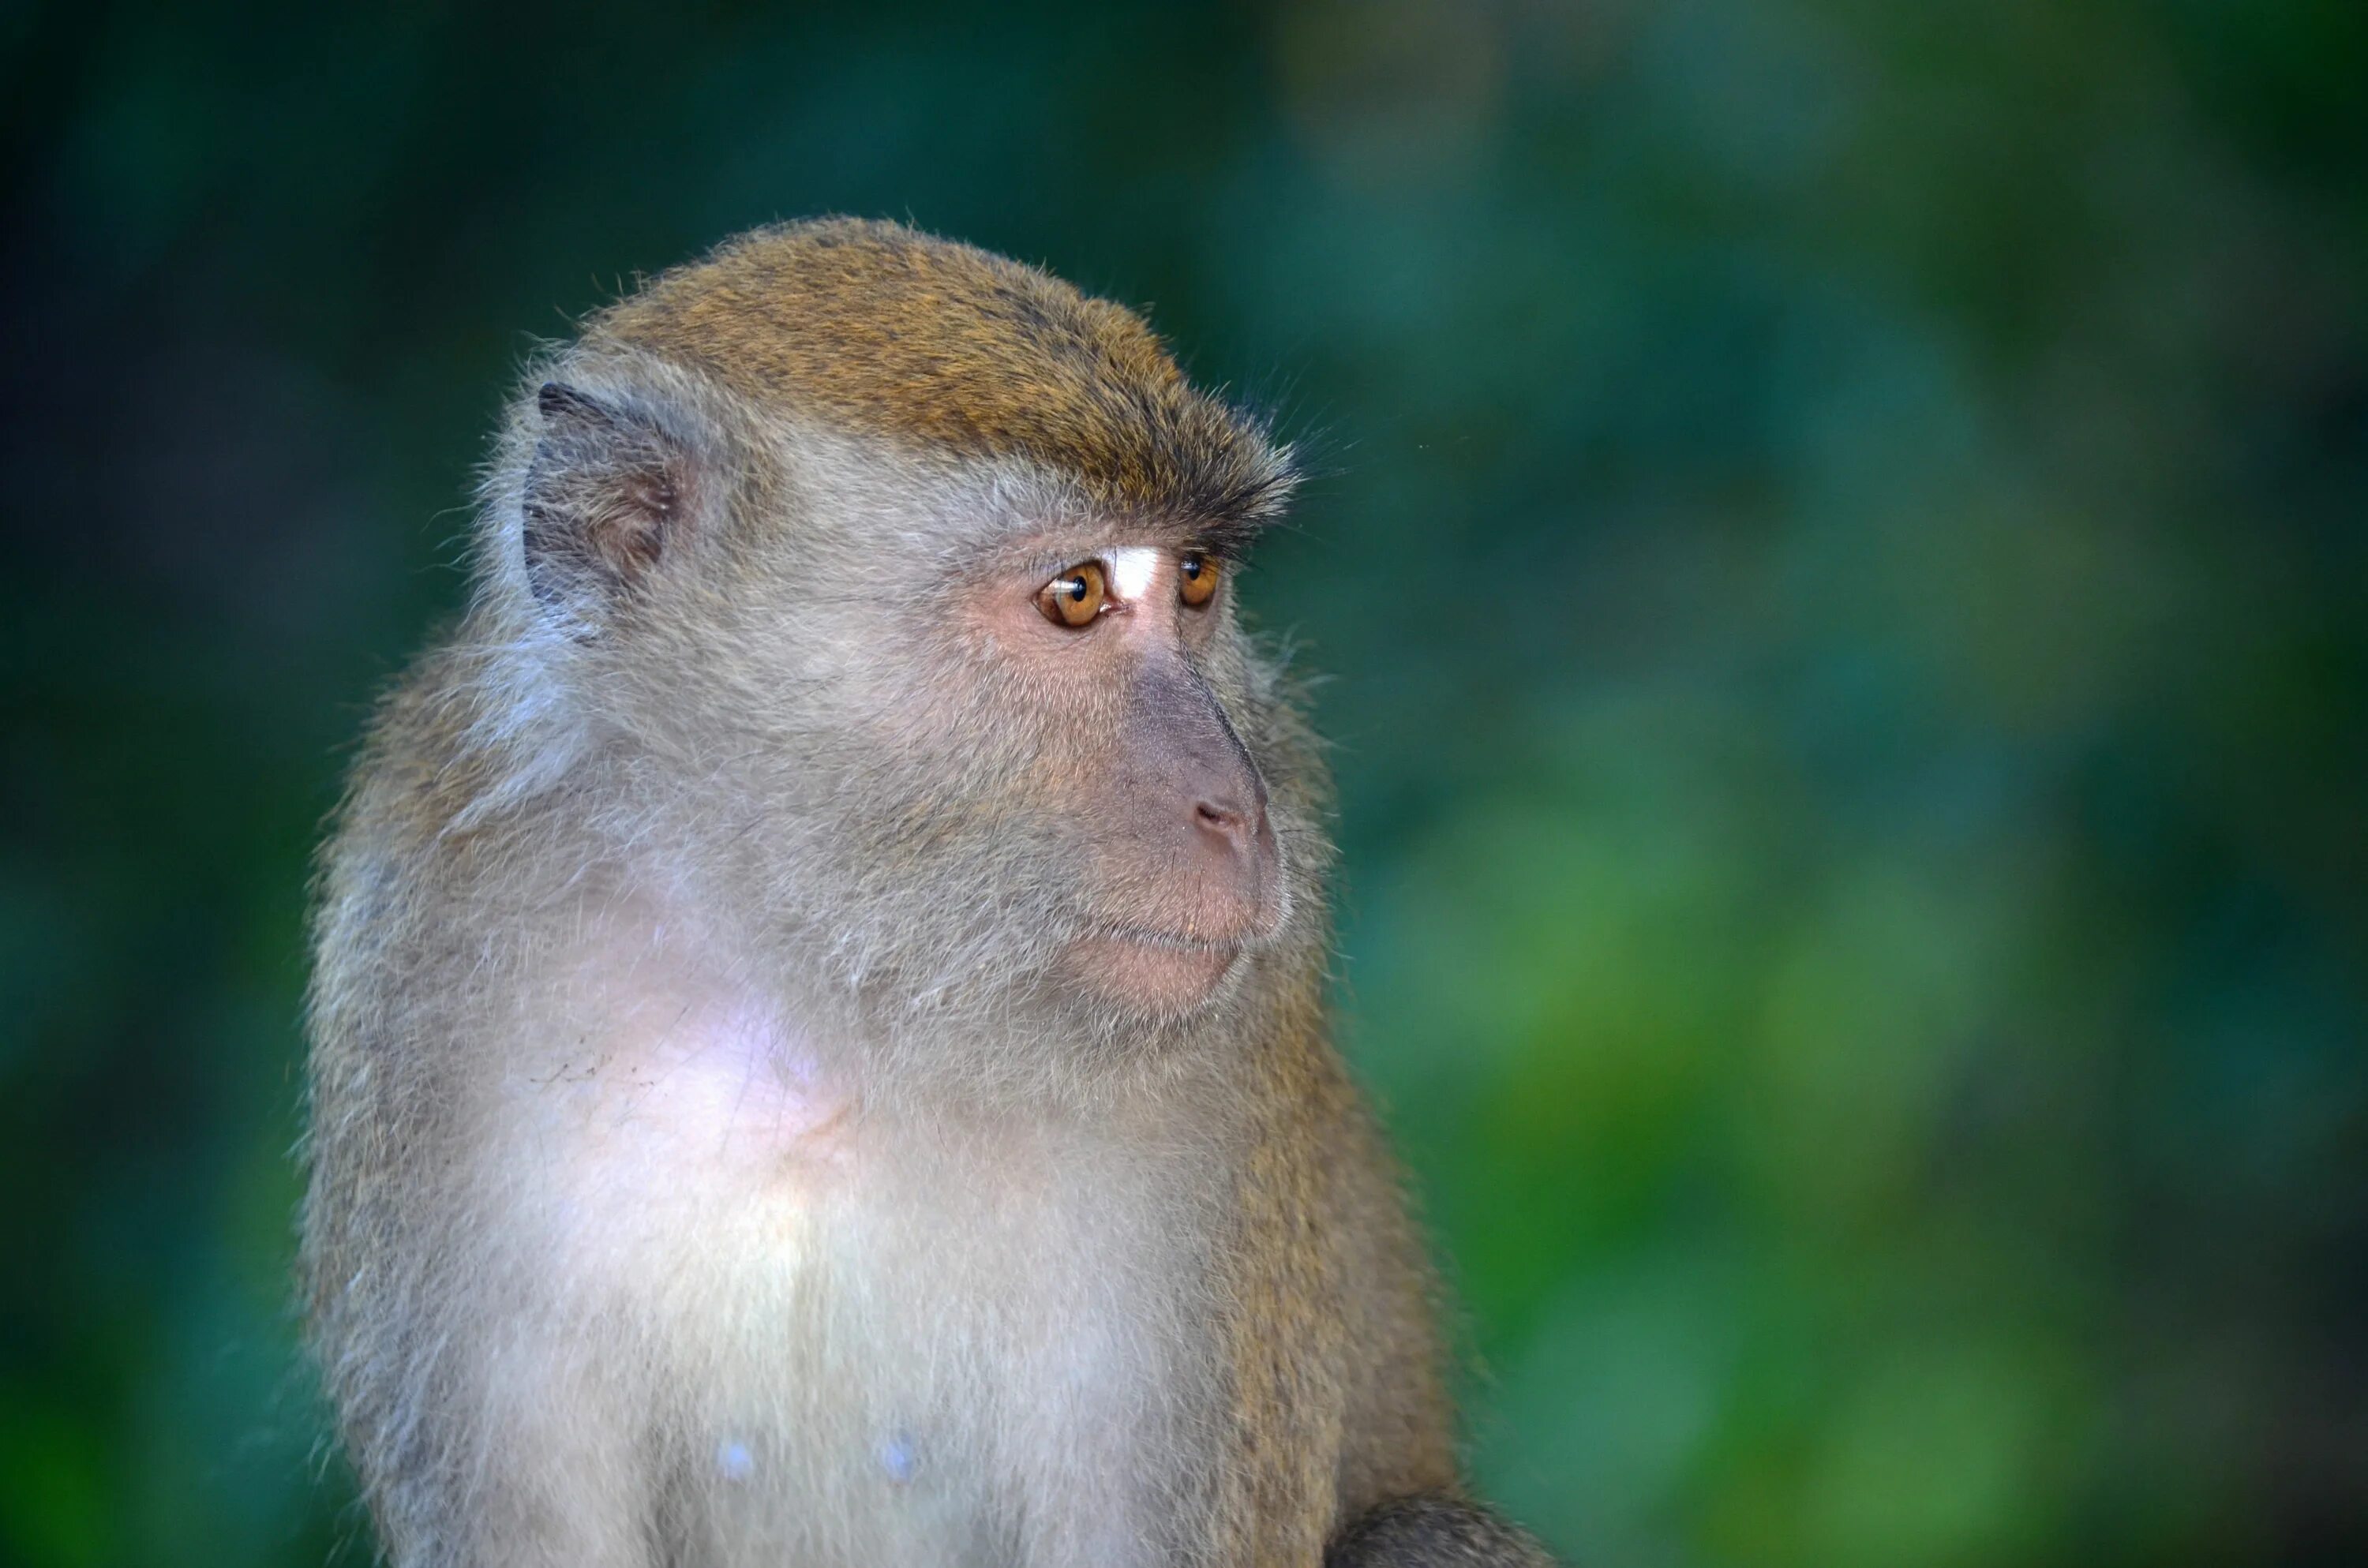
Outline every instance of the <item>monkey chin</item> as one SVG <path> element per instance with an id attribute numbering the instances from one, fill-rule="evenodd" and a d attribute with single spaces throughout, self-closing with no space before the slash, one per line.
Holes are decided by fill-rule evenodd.
<path id="1" fill-rule="evenodd" d="M 1191 942 L 1149 935 L 1105 932 L 1078 938 L 1064 956 L 1064 969 L 1088 990 L 1128 1009 L 1154 1016 L 1175 1017 L 1192 1011 L 1213 995 L 1242 956 L 1239 944 Z"/>

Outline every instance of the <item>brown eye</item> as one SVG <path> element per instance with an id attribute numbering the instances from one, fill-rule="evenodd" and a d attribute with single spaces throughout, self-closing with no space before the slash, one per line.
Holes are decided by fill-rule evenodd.
<path id="1" fill-rule="evenodd" d="M 1098 562 L 1087 562 L 1067 569 L 1047 583 L 1038 593 L 1038 606 L 1045 616 L 1056 624 L 1074 629 L 1088 626 L 1104 608 L 1107 588 L 1103 569 Z"/>
<path id="2" fill-rule="evenodd" d="M 1205 607 L 1214 596 L 1221 572 L 1220 563 L 1213 558 L 1201 551 L 1188 551 L 1179 561 L 1179 595 L 1184 605 L 1196 608 Z"/>

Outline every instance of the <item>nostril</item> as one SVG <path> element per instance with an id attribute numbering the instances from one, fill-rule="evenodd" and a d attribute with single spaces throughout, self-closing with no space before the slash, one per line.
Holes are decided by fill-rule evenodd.
<path id="1" fill-rule="evenodd" d="M 1201 824 L 1238 842 L 1246 836 L 1247 821 L 1244 813 L 1230 801 L 1204 800 L 1196 802 L 1195 816 Z"/>

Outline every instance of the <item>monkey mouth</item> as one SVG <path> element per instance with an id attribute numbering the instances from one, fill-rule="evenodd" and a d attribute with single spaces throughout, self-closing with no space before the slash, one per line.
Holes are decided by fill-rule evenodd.
<path id="1" fill-rule="evenodd" d="M 1188 1011 L 1211 996 L 1235 967 L 1248 942 L 1247 937 L 1215 938 L 1131 926 L 1108 926 L 1090 931 L 1071 943 L 1064 968 L 1089 989 L 1121 1004 L 1157 1013 Z"/>
<path id="2" fill-rule="evenodd" d="M 1086 939 L 1116 941 L 1178 952 L 1232 955 L 1251 944 L 1253 934 L 1247 932 L 1235 936 L 1209 937 L 1135 926 L 1110 925 L 1087 931 Z"/>

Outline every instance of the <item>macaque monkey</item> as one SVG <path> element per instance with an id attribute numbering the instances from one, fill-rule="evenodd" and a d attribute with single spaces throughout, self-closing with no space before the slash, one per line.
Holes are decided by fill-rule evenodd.
<path id="1" fill-rule="evenodd" d="M 754 232 L 600 312 L 525 378 L 485 483 L 469 608 L 380 708 L 324 860 L 316 922 L 303 1257 L 313 1344 L 386 1557 L 403 1566 L 1543 1564 L 1541 1551 L 1460 1489 L 1429 1274 L 1390 1163 L 1326 1034 L 1326 779 L 1290 687 L 1236 624 L 1234 580 L 1246 547 L 1292 491 L 1291 458 L 1257 422 L 1190 385 L 1138 316 L 1016 263 L 888 223 L 828 220 Z"/>

